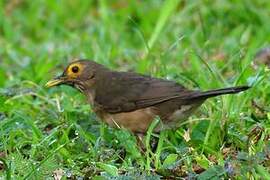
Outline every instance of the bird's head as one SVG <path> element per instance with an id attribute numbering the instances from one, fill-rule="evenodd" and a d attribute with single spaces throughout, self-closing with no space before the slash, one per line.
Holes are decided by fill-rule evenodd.
<path id="1" fill-rule="evenodd" d="M 105 67 L 92 61 L 88 60 L 78 60 L 71 63 L 67 66 L 62 74 L 47 82 L 45 86 L 47 87 L 51 87 L 56 86 L 63 84 L 71 86 L 83 92 L 85 89 L 91 86 L 95 83 L 95 76 L 97 71 L 103 70 L 106 68 Z"/>

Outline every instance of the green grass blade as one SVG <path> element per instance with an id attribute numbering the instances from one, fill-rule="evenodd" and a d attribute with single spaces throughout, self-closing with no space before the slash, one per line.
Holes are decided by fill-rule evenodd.
<path id="1" fill-rule="evenodd" d="M 166 24 L 171 14 L 172 15 L 175 10 L 177 6 L 180 1 L 181 0 L 166 0 L 168 1 L 164 1 L 163 8 L 161 10 L 160 15 L 157 22 L 154 30 L 151 37 L 150 38 L 148 42 L 148 45 L 150 49 L 153 47 L 161 33 Z"/>

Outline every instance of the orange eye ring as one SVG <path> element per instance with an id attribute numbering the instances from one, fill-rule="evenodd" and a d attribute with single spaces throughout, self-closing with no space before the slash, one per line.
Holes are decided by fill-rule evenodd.
<path id="1" fill-rule="evenodd" d="M 78 63 L 74 63 L 72 64 L 67 68 L 66 73 L 67 77 L 72 78 L 76 78 L 80 76 L 84 69 L 85 68 L 82 64 Z"/>

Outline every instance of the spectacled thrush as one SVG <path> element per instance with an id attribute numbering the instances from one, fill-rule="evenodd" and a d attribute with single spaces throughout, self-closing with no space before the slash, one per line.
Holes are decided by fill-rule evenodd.
<path id="1" fill-rule="evenodd" d="M 145 134 L 152 121 L 157 117 L 159 117 L 161 121 L 154 131 L 158 132 L 165 129 L 173 129 L 179 127 L 179 124 L 189 117 L 206 99 L 225 94 L 233 94 L 247 90 L 250 86 L 243 86 L 233 87 L 204 91 L 190 90 L 179 84 L 173 81 L 147 76 L 132 72 L 120 72 L 111 70 L 102 65 L 90 60 L 79 60 L 69 64 L 61 75 L 49 81 L 46 85 L 48 87 L 64 84 L 71 86 L 81 91 L 87 98 L 97 116 L 112 127 L 116 127 L 125 128 L 137 134 Z"/>

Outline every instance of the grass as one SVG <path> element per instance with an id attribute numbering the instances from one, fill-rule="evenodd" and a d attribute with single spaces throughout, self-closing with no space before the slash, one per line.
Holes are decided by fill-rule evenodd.
<path id="1" fill-rule="evenodd" d="M 8 1 L 2 0 L 0 6 L 0 64 L 0 179 L 52 179 L 59 175 L 62 179 L 82 178 L 109 179 L 114 177 L 154 179 L 180 177 L 204 179 L 222 178 L 245 179 L 269 179 L 270 175 L 270 120 L 270 97 L 269 68 L 261 64 L 255 70 L 253 60 L 258 50 L 269 45 L 270 37 L 269 8 L 270 4 L 267 0 L 257 1 L 181 1 L 175 0 L 161 1 L 157 0 L 145 1 L 52 1 Z M 209 100 L 180 128 L 175 131 L 166 131 L 157 136 L 149 131 L 146 138 L 147 153 L 142 155 L 136 147 L 135 136 L 124 130 L 112 129 L 99 122 L 83 96 L 75 90 L 65 86 L 52 89 L 44 89 L 44 84 L 55 75 L 61 72 L 69 60 L 80 57 L 92 59 L 113 69 L 127 71 L 134 71 L 177 81 L 190 88 L 204 90 L 246 84 L 254 86 L 244 93 L 219 97 Z M 156 150 L 152 151 L 149 144 L 154 136 L 160 141 Z"/>

